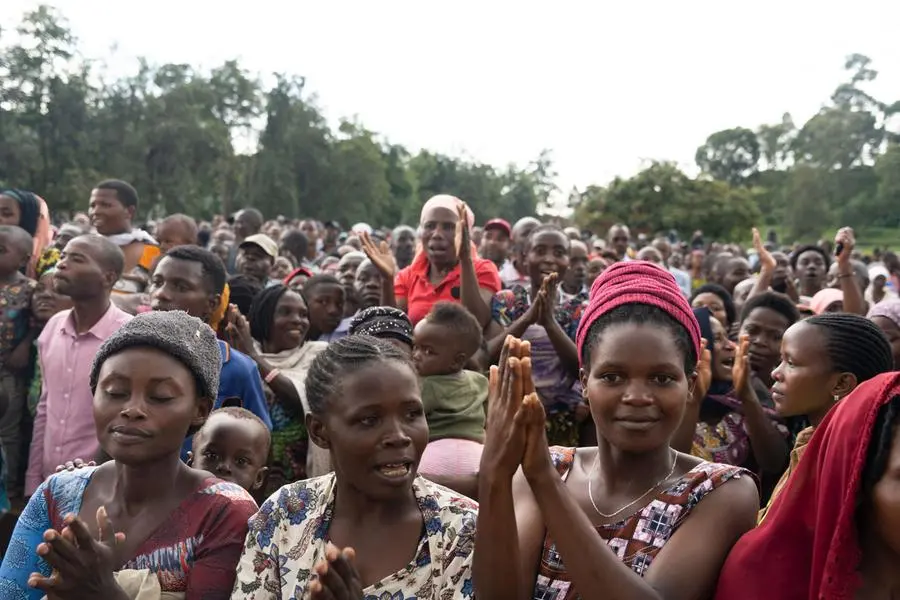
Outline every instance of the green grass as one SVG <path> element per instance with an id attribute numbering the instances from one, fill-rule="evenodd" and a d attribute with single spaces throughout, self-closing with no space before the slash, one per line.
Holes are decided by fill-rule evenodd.
<path id="1" fill-rule="evenodd" d="M 868 252 L 878 247 L 883 251 L 889 249 L 900 252 L 900 229 L 876 227 L 869 228 L 854 228 L 857 242 L 857 248 L 864 252 Z M 821 239 L 833 240 L 836 230 L 829 230 L 825 232 L 817 239 L 807 239 L 795 240 L 785 237 L 785 228 L 777 226 L 773 227 L 766 226 L 759 229 L 764 237 L 771 228 L 776 231 L 780 245 L 791 245 L 796 241 L 803 243 L 814 243 Z M 742 242 L 743 248 L 752 248 L 752 239 L 748 239 Z"/>

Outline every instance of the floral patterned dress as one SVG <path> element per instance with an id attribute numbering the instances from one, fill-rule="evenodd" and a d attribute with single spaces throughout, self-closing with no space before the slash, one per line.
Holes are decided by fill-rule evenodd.
<path id="1" fill-rule="evenodd" d="M 264 503 L 258 513 L 250 521 L 250 529 L 238 567 L 232 600 L 306 600 L 310 598 L 309 588 L 313 566 L 323 559 L 334 507 L 336 475 L 332 474 L 284 486 Z M 365 600 L 466 600 L 475 598 L 471 573 L 478 505 L 472 500 L 418 476 L 412 486 L 424 523 L 423 534 L 413 558 L 404 569 L 363 590 Z"/>

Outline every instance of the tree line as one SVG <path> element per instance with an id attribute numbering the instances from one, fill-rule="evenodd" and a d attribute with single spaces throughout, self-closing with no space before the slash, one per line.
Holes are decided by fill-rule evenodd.
<path id="1" fill-rule="evenodd" d="M 389 225 L 415 222 L 422 202 L 435 193 L 453 193 L 467 200 L 482 218 L 500 216 L 512 220 L 539 212 L 557 190 L 551 152 L 545 151 L 528 164 L 501 167 L 427 150 L 412 151 L 352 119 L 330 126 L 302 76 L 274 73 L 268 84 L 233 60 L 205 72 L 188 64 L 153 65 L 142 58 L 128 76 L 112 76 L 102 63 L 82 56 L 65 18 L 51 7 L 42 6 L 24 15 L 13 38 L 0 29 L 0 185 L 28 188 L 44 196 L 55 211 L 84 210 L 88 190 L 99 179 L 114 177 L 130 180 L 142 194 L 142 214 L 153 216 L 179 211 L 205 218 L 253 205 L 267 214 Z M 570 192 L 575 223 L 598 232 L 620 220 L 643 232 L 703 230 L 710 238 L 741 240 L 752 225 L 784 225 L 791 236 L 808 239 L 838 225 L 900 227 L 900 144 L 896 124 L 900 101 L 883 102 L 865 91 L 878 75 L 868 57 L 853 54 L 846 61 L 847 78 L 818 113 L 800 126 L 786 113 L 780 122 L 752 128 L 738 127 L 713 133 L 695 153 L 700 176 L 688 176 L 673 163 L 655 162 L 634 176 Z M 250 150 L 237 151 L 235 140 L 255 140 Z"/>
<path id="2" fill-rule="evenodd" d="M 77 41 L 63 16 L 47 5 L 25 14 L 13 37 L 0 30 L 0 185 L 27 188 L 44 196 L 55 211 L 84 210 L 91 185 L 104 178 L 115 177 L 132 182 L 142 195 L 141 213 L 152 216 L 178 211 L 202 217 L 231 212 L 241 206 L 255 206 L 268 215 L 342 220 L 346 225 L 361 221 L 382 225 L 416 222 L 422 203 L 433 194 L 451 192 L 467 199 L 477 214 L 513 219 L 534 214 L 555 187 L 550 152 L 543 152 L 528 165 L 499 167 L 426 150 L 414 152 L 348 119 L 331 128 L 302 77 L 275 73 L 269 86 L 232 59 L 206 73 L 187 64 L 154 65 L 140 59 L 133 74 L 113 78 L 102 64 L 79 55 Z M 242 139 L 259 140 L 249 152 L 237 152 L 234 141 Z"/>
<path id="3" fill-rule="evenodd" d="M 855 53 L 845 60 L 846 81 L 840 83 L 824 106 L 801 126 L 787 113 L 777 122 L 752 129 L 741 126 L 715 132 L 696 150 L 695 161 L 702 175 L 692 179 L 671 162 L 656 162 L 631 178 L 617 178 L 606 187 L 591 186 L 570 196 L 570 204 L 575 207 L 576 218 L 583 226 L 599 229 L 619 220 L 647 232 L 702 229 L 712 239 L 745 239 L 752 225 L 782 226 L 791 239 L 813 239 L 840 226 L 900 228 L 900 100 L 885 103 L 865 91 L 878 75 L 869 57 Z"/>

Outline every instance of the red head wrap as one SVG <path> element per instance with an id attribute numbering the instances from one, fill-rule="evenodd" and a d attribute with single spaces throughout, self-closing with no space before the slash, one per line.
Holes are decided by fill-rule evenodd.
<path id="1" fill-rule="evenodd" d="M 692 343 L 695 361 L 700 355 L 701 337 L 700 328 L 691 308 L 677 284 L 672 274 L 659 266 L 645 261 L 626 261 L 616 263 L 605 270 L 594 282 L 591 289 L 589 303 L 581 319 L 577 330 L 576 341 L 579 357 L 583 356 L 583 349 L 590 326 L 601 316 L 620 306 L 628 304 L 643 304 L 657 307 L 670 316 L 688 331 Z"/>

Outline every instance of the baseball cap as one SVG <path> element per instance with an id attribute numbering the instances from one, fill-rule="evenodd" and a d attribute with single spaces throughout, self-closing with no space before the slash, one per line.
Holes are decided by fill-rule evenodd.
<path id="1" fill-rule="evenodd" d="M 259 247 L 267 254 L 273 258 L 278 256 L 278 244 L 268 236 L 264 234 L 256 234 L 248 237 L 241 243 L 239 247 L 244 247 L 250 245 L 254 245 Z"/>
<path id="2" fill-rule="evenodd" d="M 486 231 L 492 229 L 499 229 L 504 231 L 509 236 L 511 236 L 511 225 L 505 220 L 500 218 L 496 218 L 490 220 L 486 222 L 483 228 Z"/>

